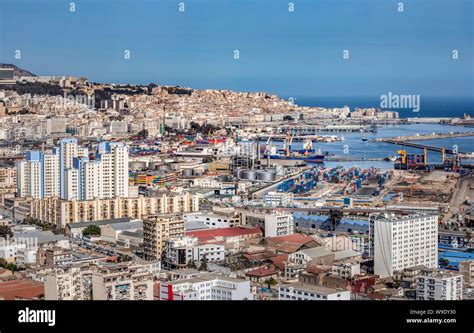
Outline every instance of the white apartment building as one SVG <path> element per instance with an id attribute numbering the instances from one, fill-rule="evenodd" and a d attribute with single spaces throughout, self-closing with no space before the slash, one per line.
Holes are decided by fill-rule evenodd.
<path id="1" fill-rule="evenodd" d="M 60 141 L 59 154 L 59 160 L 60 176 L 58 180 L 60 185 L 60 194 L 61 198 L 66 198 L 65 186 L 65 170 L 73 168 L 73 159 L 78 156 L 78 143 L 76 139 L 64 139 Z"/>
<path id="2" fill-rule="evenodd" d="M 42 170 L 41 161 L 42 160 L 41 153 L 37 151 L 29 151 L 26 155 L 26 160 L 19 161 L 17 165 L 17 192 L 19 196 L 24 197 L 29 196 L 35 198 L 41 198 L 43 194 L 42 174 Z"/>
<path id="3" fill-rule="evenodd" d="M 248 224 L 261 227 L 264 231 L 264 237 L 273 237 L 284 236 L 289 235 L 294 233 L 294 220 L 292 214 L 278 213 L 274 212 L 270 214 L 249 212 L 242 213 L 242 224 Z"/>
<path id="4" fill-rule="evenodd" d="M 351 248 L 356 251 L 362 253 L 368 253 L 369 251 L 369 243 L 367 240 L 365 235 L 352 235 L 348 236 L 351 241 L 352 245 Z"/>
<path id="5" fill-rule="evenodd" d="M 113 157 L 111 154 L 103 153 L 102 151 L 101 155 L 102 169 L 102 173 L 101 178 L 102 176 L 102 194 L 105 198 L 109 198 L 113 197 L 113 174 L 114 176 L 113 167 Z"/>
<path id="6" fill-rule="evenodd" d="M 9 263 L 16 263 L 19 251 L 26 248 L 26 244 L 20 244 L 13 242 L 9 242 L 1 239 L 0 244 L 0 258 L 4 259 Z"/>
<path id="7" fill-rule="evenodd" d="M 192 180 L 193 184 L 194 187 L 209 188 L 221 188 L 221 184 L 223 184 L 213 177 L 204 177 L 200 178 L 196 178 Z"/>
<path id="8" fill-rule="evenodd" d="M 63 194 L 63 198 L 67 200 L 77 200 L 79 195 L 78 180 L 78 169 L 69 168 L 64 170 L 64 175 Z"/>
<path id="9" fill-rule="evenodd" d="M 123 121 L 111 121 L 109 127 L 109 133 L 114 134 L 120 134 L 127 133 L 128 129 L 127 123 Z"/>
<path id="10" fill-rule="evenodd" d="M 86 158 L 81 158 L 78 162 L 78 169 L 79 177 L 78 177 L 81 181 L 78 185 L 78 193 L 82 193 L 82 200 L 90 200 L 95 198 L 99 198 L 103 197 L 101 185 L 103 184 L 102 179 L 102 163 L 99 161 L 90 161 Z"/>
<path id="11" fill-rule="evenodd" d="M 13 237 L 8 239 L 0 238 L 0 257 L 10 263 L 14 263 L 18 265 L 22 265 L 35 264 L 36 262 L 38 249 L 46 246 L 49 244 L 54 244 L 63 248 L 69 248 L 69 242 L 65 236 L 61 235 L 56 235 L 49 231 L 42 231 L 35 230 L 31 231 L 15 233 Z"/>
<path id="12" fill-rule="evenodd" d="M 20 266 L 22 266 L 36 263 L 38 248 L 34 247 L 19 247 L 17 251 L 16 264 Z"/>
<path id="13" fill-rule="evenodd" d="M 166 242 L 164 256 L 164 261 L 168 266 L 168 268 L 181 268 L 186 267 L 188 263 L 193 262 L 198 266 L 205 255 L 208 262 L 220 262 L 225 260 L 225 244 L 199 244 L 197 238 L 184 236 L 178 238 L 168 239 Z"/>
<path id="14" fill-rule="evenodd" d="M 124 144 L 113 142 L 112 143 L 104 142 L 99 145 L 99 150 L 98 158 L 102 163 L 102 198 L 123 197 L 128 197 L 129 193 L 129 184 L 128 177 L 129 169 L 128 148 Z"/>
<path id="15" fill-rule="evenodd" d="M 60 196 L 60 185 L 58 181 L 60 174 L 59 154 L 55 148 L 52 153 L 43 153 L 43 177 L 44 189 L 42 197 Z"/>
<path id="16" fill-rule="evenodd" d="M 235 227 L 239 226 L 241 221 L 240 216 L 236 213 L 227 213 L 205 212 L 196 212 L 194 213 L 183 214 L 183 218 L 186 223 L 193 223 L 203 224 L 207 226 L 212 229 L 218 228 L 222 228 Z"/>
<path id="17" fill-rule="evenodd" d="M 264 201 L 264 205 L 267 207 L 285 207 L 292 206 L 294 201 L 294 194 L 290 192 L 267 192 L 269 193 L 265 194 L 263 199 Z"/>
<path id="18" fill-rule="evenodd" d="M 253 300 L 253 296 L 251 289 L 250 281 L 246 280 L 227 277 L 215 274 L 203 274 L 194 278 L 172 281 L 160 281 L 160 286 L 159 290 L 160 296 L 160 300 L 245 300 Z"/>
<path id="19" fill-rule="evenodd" d="M 273 214 L 265 216 L 265 221 L 264 225 L 265 237 L 272 237 L 285 236 L 294 233 L 294 229 L 293 214 Z"/>
<path id="20" fill-rule="evenodd" d="M 289 254 L 288 258 L 288 262 L 295 263 L 301 265 L 305 265 L 309 262 L 317 260 L 319 264 L 329 264 L 333 262 L 335 258 L 335 254 L 331 251 L 327 249 L 323 246 L 318 246 L 320 247 L 315 247 L 303 249 L 290 254 Z"/>
<path id="21" fill-rule="evenodd" d="M 52 153 L 33 151 L 27 152 L 26 159 L 18 162 L 17 167 L 18 180 L 17 185 L 17 192 L 19 197 L 32 197 L 37 199 L 54 197 L 58 196 L 67 200 L 88 200 L 97 198 L 103 199 L 129 196 L 129 185 L 128 148 L 124 144 L 113 142 L 103 142 L 99 144 L 96 160 L 89 160 L 88 148 L 78 146 L 76 139 L 62 139 L 59 148 L 55 148 Z"/>
<path id="22" fill-rule="evenodd" d="M 66 131 L 66 124 L 67 126 L 66 118 L 63 118 L 54 117 L 46 119 L 46 132 L 47 134 L 58 133 L 65 133 Z"/>
<path id="23" fill-rule="evenodd" d="M 78 146 L 77 149 L 77 157 L 80 158 L 87 158 L 89 155 L 89 151 L 87 147 Z"/>
<path id="24" fill-rule="evenodd" d="M 426 270 L 416 277 L 416 296 L 418 300 L 462 300 L 463 296 L 462 290 L 463 286 L 463 278 L 462 273 L 451 271 L 436 269 L 431 270 Z"/>
<path id="25" fill-rule="evenodd" d="M 345 279 L 349 279 L 353 277 L 355 275 L 360 274 L 360 263 L 358 262 L 353 262 L 350 261 L 346 262 L 338 262 L 333 264 L 331 270 L 333 274 L 341 278 Z"/>
<path id="26" fill-rule="evenodd" d="M 430 214 L 415 214 L 406 216 L 398 216 L 388 215 L 379 217 L 371 220 L 369 229 L 370 237 L 373 243 L 374 265 L 375 274 L 381 277 L 388 277 L 393 275 L 394 271 L 400 271 L 406 268 L 419 265 L 423 265 L 429 268 L 436 268 L 438 264 L 437 243 L 438 245 L 438 216 Z"/>
<path id="27" fill-rule="evenodd" d="M 294 283 L 292 284 L 278 285 L 279 296 L 279 300 L 305 300 L 309 301 L 328 300 L 350 300 L 351 295 L 350 291 L 345 290 L 341 290 L 329 288 L 313 285 L 298 283 Z"/>

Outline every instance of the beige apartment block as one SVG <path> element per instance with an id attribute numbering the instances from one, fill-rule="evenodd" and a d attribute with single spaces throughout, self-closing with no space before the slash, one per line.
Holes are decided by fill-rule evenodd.
<path id="1" fill-rule="evenodd" d="M 147 260 L 159 260 L 166 247 L 166 242 L 168 239 L 180 237 L 184 235 L 184 226 L 185 224 L 181 214 L 163 214 L 161 215 L 149 216 L 143 221 L 144 243 L 144 252 Z"/>
<path id="2" fill-rule="evenodd" d="M 135 219 L 142 219 L 148 215 L 195 212 L 199 211 L 199 196 L 186 193 L 185 194 L 171 195 L 164 194 L 160 196 L 148 197 L 139 196 L 134 198 L 129 198 L 97 199 L 80 201 L 74 200 L 62 200 L 56 197 L 52 198 L 36 199 L 31 200 L 30 205 L 30 215 L 35 219 L 47 224 L 62 228 L 69 223 L 104 220 L 128 217 Z"/>

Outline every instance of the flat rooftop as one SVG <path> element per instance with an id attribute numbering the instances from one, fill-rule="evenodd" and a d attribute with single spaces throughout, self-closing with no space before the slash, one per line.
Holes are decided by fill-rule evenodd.
<path id="1" fill-rule="evenodd" d="M 304 291 L 314 293 L 326 295 L 348 291 L 346 290 L 329 288 L 325 287 L 307 284 L 301 283 L 294 283 L 290 284 L 283 284 L 279 285 L 279 288 L 292 288 L 296 290 Z"/>

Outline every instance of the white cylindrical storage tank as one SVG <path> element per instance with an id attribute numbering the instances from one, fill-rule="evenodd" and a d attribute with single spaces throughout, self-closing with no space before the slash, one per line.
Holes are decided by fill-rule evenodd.
<path id="1" fill-rule="evenodd" d="M 168 166 L 171 170 L 178 170 L 179 168 L 179 163 L 171 162 L 173 163 L 169 163 Z"/>
<path id="2" fill-rule="evenodd" d="M 275 177 L 275 173 L 272 171 L 263 171 L 263 170 L 257 172 L 257 179 L 263 181 L 267 182 L 271 182 L 274 181 Z"/>
<path id="3" fill-rule="evenodd" d="M 142 161 L 131 161 L 130 163 L 129 161 L 129 166 L 130 170 L 146 170 L 146 162 Z"/>
<path id="4" fill-rule="evenodd" d="M 191 169 L 183 169 L 182 172 L 182 176 L 185 177 L 192 177 L 193 174 L 193 170 Z"/>
<path id="5" fill-rule="evenodd" d="M 284 176 L 285 172 L 283 165 L 276 165 L 275 168 L 275 172 L 276 176 Z"/>
<path id="6" fill-rule="evenodd" d="M 168 165 L 164 164 L 159 164 L 161 165 L 156 165 L 155 168 L 156 169 L 160 171 L 169 171 L 169 169 L 170 169 Z"/>
<path id="7" fill-rule="evenodd" d="M 245 175 L 241 178 L 253 181 L 257 179 L 257 175 L 255 171 L 250 170 L 246 170 L 243 174 Z"/>

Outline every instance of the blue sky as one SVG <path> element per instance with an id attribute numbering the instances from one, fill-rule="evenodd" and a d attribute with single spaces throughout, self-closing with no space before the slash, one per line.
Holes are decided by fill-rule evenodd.
<path id="1" fill-rule="evenodd" d="M 293 0 L 295 12 L 288 12 L 288 0 L 128 0 L 76 0 L 76 13 L 69 12 L 69 0 L 0 0 L 0 61 L 14 64 L 41 75 L 69 75 L 85 76 L 94 81 L 124 83 L 150 83 L 187 86 L 195 88 L 233 89 L 243 91 L 266 91 L 286 96 L 377 96 L 388 92 L 418 94 L 429 96 L 474 96 L 474 0 Z M 459 49 L 459 60 L 452 60 L 452 49 Z M 185 2 L 185 13 L 178 12 L 179 1 Z M 404 13 L 397 12 L 397 3 L 404 2 Z M 124 50 L 131 50 L 131 59 L 124 60 Z M 240 50 L 240 60 L 233 59 L 234 49 Z M 14 59 L 14 52 L 21 49 L 22 59 Z M 349 50 L 349 61 L 342 58 L 344 49 Z"/>

